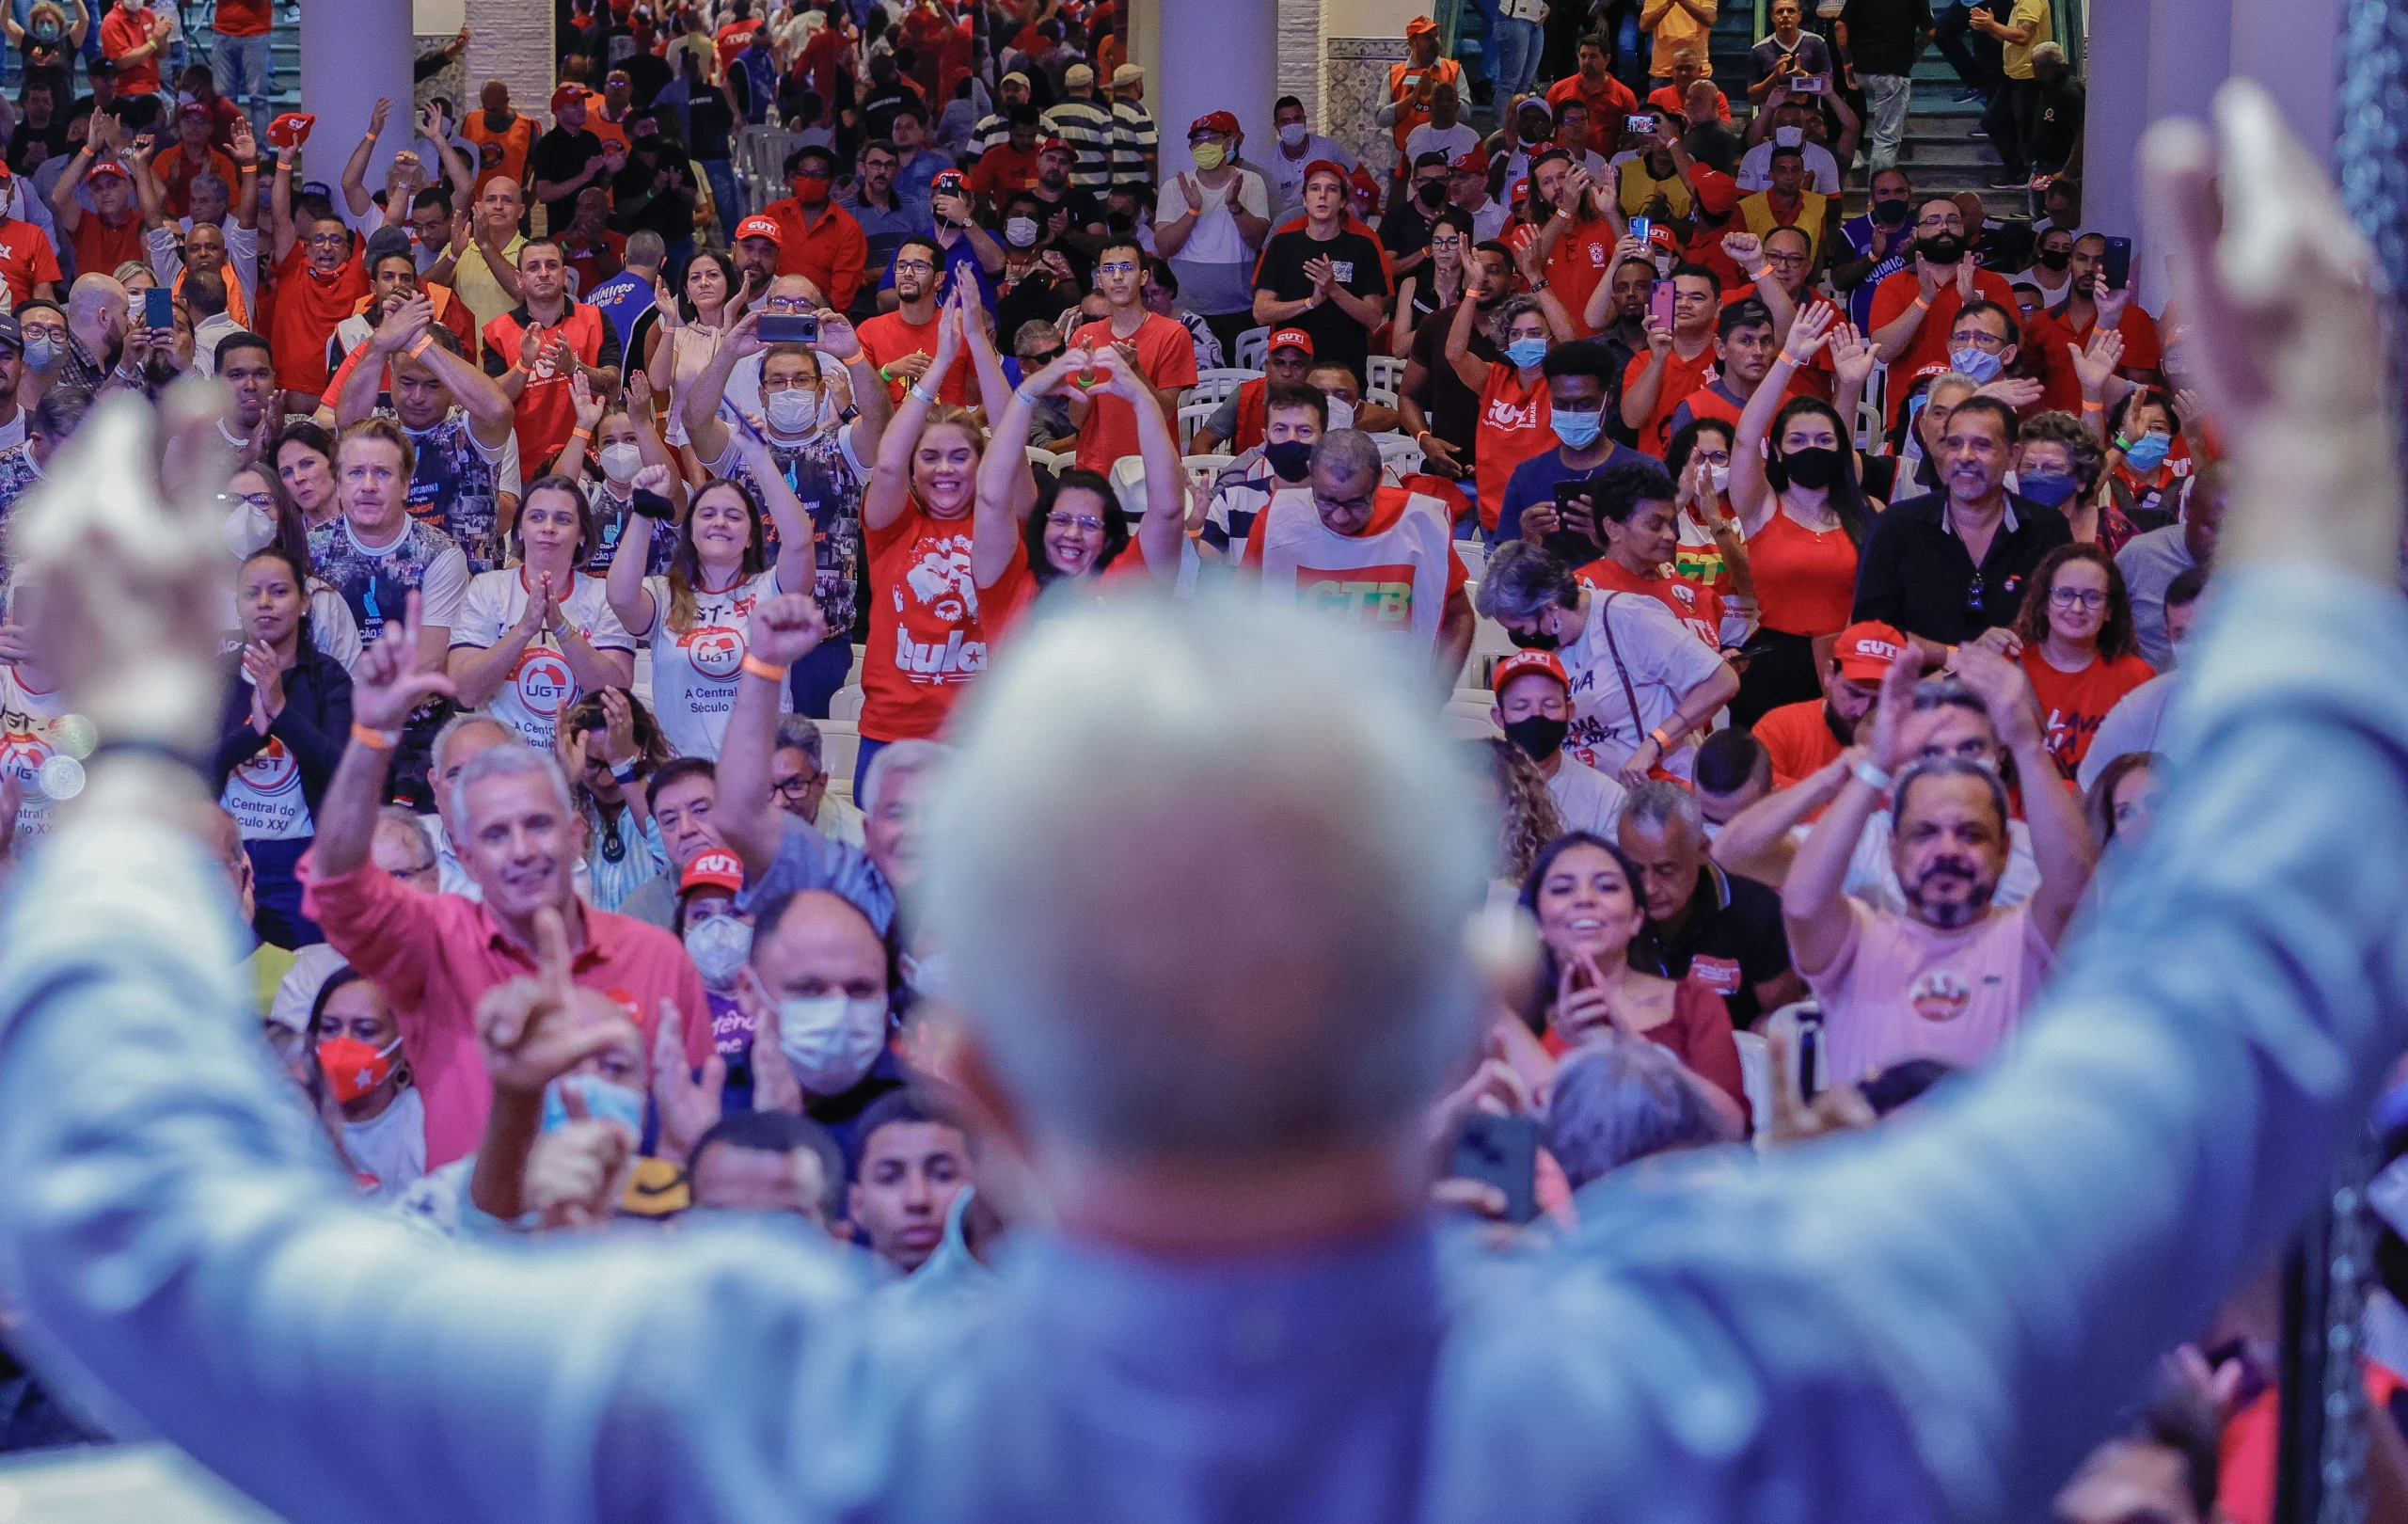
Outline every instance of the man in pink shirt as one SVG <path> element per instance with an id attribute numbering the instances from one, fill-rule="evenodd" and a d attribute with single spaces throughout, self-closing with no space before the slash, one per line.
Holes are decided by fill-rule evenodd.
<path id="1" fill-rule="evenodd" d="M 605 992 L 637 1024 L 649 1054 L 665 1000 L 684 1016 L 688 1062 L 698 1067 L 711 1049 L 707 999 L 698 972 L 677 940 L 654 927 L 582 905 L 571 887 L 579 834 L 564 781 L 552 758 L 514 740 L 481 751 L 458 774 L 451 817 L 461 828 L 452 847 L 484 896 L 481 904 L 452 894 L 427 895 L 402 884 L 372 862 L 371 849 L 394 743 L 412 708 L 428 694 L 451 691 L 448 677 L 414 670 L 420 618 L 414 593 L 399 633 L 369 648 L 353 675 L 353 731 L 316 819 L 316 843 L 298 866 L 309 910 L 338 951 L 382 990 L 399 1014 L 404 1051 L 426 1105 L 426 1165 L 431 1168 L 475 1151 L 492 1103 L 492 1087 L 474 1022 L 478 1002 L 495 985 L 537 972 L 535 917 L 546 907 L 559 912 L 567 929 L 574 984 Z"/>
<path id="2" fill-rule="evenodd" d="M 2040 883 L 2029 899 L 2009 909 L 1991 903 L 2008 857 L 2008 791 L 1990 765 L 1929 747 L 1942 711 L 1912 709 L 1922 659 L 1912 649 L 1901 654 L 1885 675 L 1867 746 L 1849 749 L 1852 774 L 1798 849 L 1783 886 L 1783 916 L 1795 965 L 1822 1005 L 1830 1073 L 1835 1081 L 1855 1081 L 1906 1058 L 1932 1057 L 1965 1066 L 1985 1060 L 2014 1030 L 2050 971 L 2053 952 L 2088 882 L 2097 852 L 2074 798 L 2052 771 L 2035 701 L 2019 667 L 1983 649 L 1960 651 L 1956 675 L 1983 699 L 1993 725 L 2028 785 L 2023 802 Z M 1903 915 L 1874 908 L 1844 893 L 1851 853 L 1886 793 L 1892 816 L 1891 853 L 1907 910 Z"/>

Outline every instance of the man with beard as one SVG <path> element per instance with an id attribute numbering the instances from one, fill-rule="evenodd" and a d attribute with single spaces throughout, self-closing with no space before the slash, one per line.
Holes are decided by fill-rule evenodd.
<path id="1" fill-rule="evenodd" d="M 1909 643 L 1904 635 L 1889 626 L 1870 621 L 1849 626 L 1836 637 L 1824 678 L 1824 699 L 1781 706 L 1766 712 L 1751 729 L 1768 756 L 1775 776 L 1784 784 L 1809 777 L 1838 757 L 1843 750 L 1855 742 L 1861 722 L 1870 713 L 1888 668 Z"/>
<path id="2" fill-rule="evenodd" d="M 1823 1007 L 1831 1075 L 1850 1080 L 1904 1059 L 1928 1056 L 1959 1065 L 1978 1064 L 2004 1042 L 2039 990 L 2089 878 L 2097 851 L 2069 790 L 2043 786 L 2026 790 L 2023 799 L 2040 881 L 2028 900 L 2008 910 L 1992 904 L 2008 859 L 2009 807 L 2005 785 L 1991 768 L 1959 756 L 1922 754 L 1947 709 L 1914 709 L 1920 659 L 1904 651 L 1885 675 L 1866 746 L 1796 856 L 1783 887 L 1783 918 L 1796 965 Z M 1986 704 L 1999 736 L 2027 779 L 2047 779 L 2051 764 L 2034 699 L 2019 667 L 1987 651 L 1971 651 L 1960 661 L 1959 675 Z M 1844 886 L 1861 835 L 1886 795 L 1892 826 L 1890 854 L 1904 897 L 1904 914 L 1876 909 L 1846 895 Z"/>
<path id="3" fill-rule="evenodd" d="M 1870 314 L 1870 335 L 1878 359 L 1892 366 L 1892 373 L 1909 377 L 1924 367 L 1946 362 L 1948 339 L 1959 309 L 1976 300 L 1989 300 L 2011 311 L 2015 306 L 2011 286 L 2002 275 L 1978 269 L 1972 261 L 1965 215 L 1953 198 L 1935 195 L 1922 198 L 1917 204 L 1911 263 L 1883 279 L 1874 293 Z"/>
<path id="4" fill-rule="evenodd" d="M 791 153 L 784 166 L 790 197 L 774 201 L 738 228 L 738 259 L 749 276 L 753 271 L 752 252 L 741 246 L 764 220 L 776 229 L 777 273 L 804 275 L 828 298 L 827 305 L 841 313 L 849 310 L 867 264 L 868 245 L 861 223 L 830 198 L 837 161 L 830 149 L 808 143 Z M 765 291 L 767 282 L 755 280 L 754 291 Z"/>
<path id="5" fill-rule="evenodd" d="M 864 146 L 859 159 L 859 174 L 852 198 L 841 203 L 862 229 L 865 241 L 863 288 L 875 291 L 882 281 L 903 238 L 915 235 L 927 238 L 934 233 L 931 209 L 926 200 L 906 200 L 895 190 L 898 152 L 893 144 L 880 140 Z"/>
<path id="6" fill-rule="evenodd" d="M 940 320 L 939 276 L 944 255 L 933 239 L 916 236 L 907 237 L 898 247 L 892 265 L 898 306 L 859 325 L 856 331 L 863 348 L 889 386 L 891 398 L 899 403 L 909 386 L 917 382 L 929 369 L 938 346 Z M 967 406 L 973 403 L 971 367 L 958 364 L 941 383 L 938 395 L 943 404 Z"/>

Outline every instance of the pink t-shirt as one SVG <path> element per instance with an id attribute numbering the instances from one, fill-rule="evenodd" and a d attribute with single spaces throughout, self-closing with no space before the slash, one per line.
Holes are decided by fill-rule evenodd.
<path id="1" fill-rule="evenodd" d="M 1926 1056 L 1967 1067 L 1987 1059 L 2015 1030 L 2052 966 L 2053 952 L 2033 925 L 2027 904 L 1995 912 L 1976 925 L 1946 933 L 1848 898 L 1853 930 L 1829 968 L 1803 976 L 1822 1007 L 1831 1078 L 1854 1082 L 1901 1060 Z"/>

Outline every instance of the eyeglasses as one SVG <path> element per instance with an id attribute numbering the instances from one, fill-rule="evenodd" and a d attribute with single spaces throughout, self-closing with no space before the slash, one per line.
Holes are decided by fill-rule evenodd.
<path id="1" fill-rule="evenodd" d="M 797 296 L 778 297 L 773 296 L 766 299 L 764 309 L 769 312 L 786 314 L 809 314 L 813 310 L 809 298 Z M 919 266 L 924 269 L 929 267 L 923 263 Z"/>
<path id="2" fill-rule="evenodd" d="M 2106 605 L 2108 594 L 2104 591 L 2059 587 L 2051 589 L 2049 599 L 2052 606 L 2062 609 L 2081 608 L 2085 611 L 2096 611 Z"/>
<path id="3" fill-rule="evenodd" d="M 1433 237 L 1430 242 L 1430 246 L 1435 249 L 1456 250 L 1463 246 L 1465 241 L 1459 234 L 1446 237 Z"/>
<path id="4" fill-rule="evenodd" d="M 1099 532 L 1104 528 L 1102 519 L 1094 516 L 1074 516 L 1059 513 L 1049 514 L 1047 522 L 1049 527 L 1065 530 L 1073 528 L 1085 532 Z"/>
<path id="5" fill-rule="evenodd" d="M 1916 225 L 1919 229 L 1963 230 L 1965 226 L 1963 217 L 1956 213 L 1934 216 L 1926 216 L 1920 219 Z"/>
<path id="6" fill-rule="evenodd" d="M 1101 263 L 1095 267 L 1097 275 L 1125 275 L 1134 273 L 1138 267 L 1133 262 L 1121 261 Z"/>
<path id="7" fill-rule="evenodd" d="M 1809 256 L 1804 253 L 1795 252 L 1782 253 L 1766 250 L 1766 258 L 1769 263 L 1786 268 L 1793 267 L 1804 267 L 1809 262 Z"/>
<path id="8" fill-rule="evenodd" d="M 2004 337 L 1992 335 L 1975 329 L 1951 334 L 1950 341 L 1953 345 L 1975 347 L 1988 353 L 1998 353 L 2005 347 L 2007 341 Z"/>
<path id="9" fill-rule="evenodd" d="M 825 782 L 826 774 L 823 770 L 810 773 L 797 773 L 781 782 L 772 784 L 772 792 L 789 801 L 800 801 L 815 787 Z"/>
<path id="10" fill-rule="evenodd" d="M 331 247 L 341 246 L 349 242 L 349 234 L 312 234 L 307 236 L 305 242 L 311 247 Z"/>
<path id="11" fill-rule="evenodd" d="M 1324 512 L 1348 513 L 1368 513 L 1375 500 L 1376 491 L 1351 498 L 1339 498 L 1316 495 L 1317 506 Z"/>
<path id="12" fill-rule="evenodd" d="M 936 267 L 932 262 L 925 260 L 897 260 L 893 267 L 896 274 L 913 272 L 925 274 L 933 273 Z"/>
<path id="13" fill-rule="evenodd" d="M 265 511 L 273 507 L 272 496 L 266 493 L 244 494 L 230 492 L 221 492 L 217 495 L 219 503 L 230 506 L 239 503 L 255 510 Z"/>

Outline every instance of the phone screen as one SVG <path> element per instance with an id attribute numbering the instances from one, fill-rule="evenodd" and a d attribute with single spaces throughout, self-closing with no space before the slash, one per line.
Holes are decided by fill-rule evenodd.
<path id="1" fill-rule="evenodd" d="M 173 294 L 169 289 L 163 287 L 150 287 L 144 292 L 145 325 L 155 330 L 165 330 L 173 328 Z"/>
<path id="2" fill-rule="evenodd" d="M 1508 1220 L 1525 1224 L 1536 1217 L 1535 1167 L 1538 1144 L 1538 1123 L 1529 1116 L 1505 1117 L 1476 1111 L 1464 1124 L 1453 1148 L 1450 1175 L 1495 1185 L 1506 1197 Z"/>
<path id="3" fill-rule="evenodd" d="M 757 335 L 764 343 L 796 342 L 807 344 L 816 343 L 819 336 L 819 318 L 815 314 L 794 314 L 763 312 L 757 324 Z"/>
<path id="4" fill-rule="evenodd" d="M 1643 216 L 1635 216 L 1629 220 L 1629 236 L 1643 245 L 1649 242 L 1652 233 L 1653 226 L 1651 218 Z"/>
<path id="5" fill-rule="evenodd" d="M 2132 242 L 2130 238 L 2111 237 L 2106 240 L 2102 268 L 2107 287 L 2113 290 L 2123 290 L 2128 286 L 2131 271 Z"/>
<path id="6" fill-rule="evenodd" d="M 1650 298 L 1650 312 L 1660 325 L 1670 329 L 1673 325 L 1675 314 L 1675 284 L 1670 280 L 1658 280 L 1651 284 Z"/>

